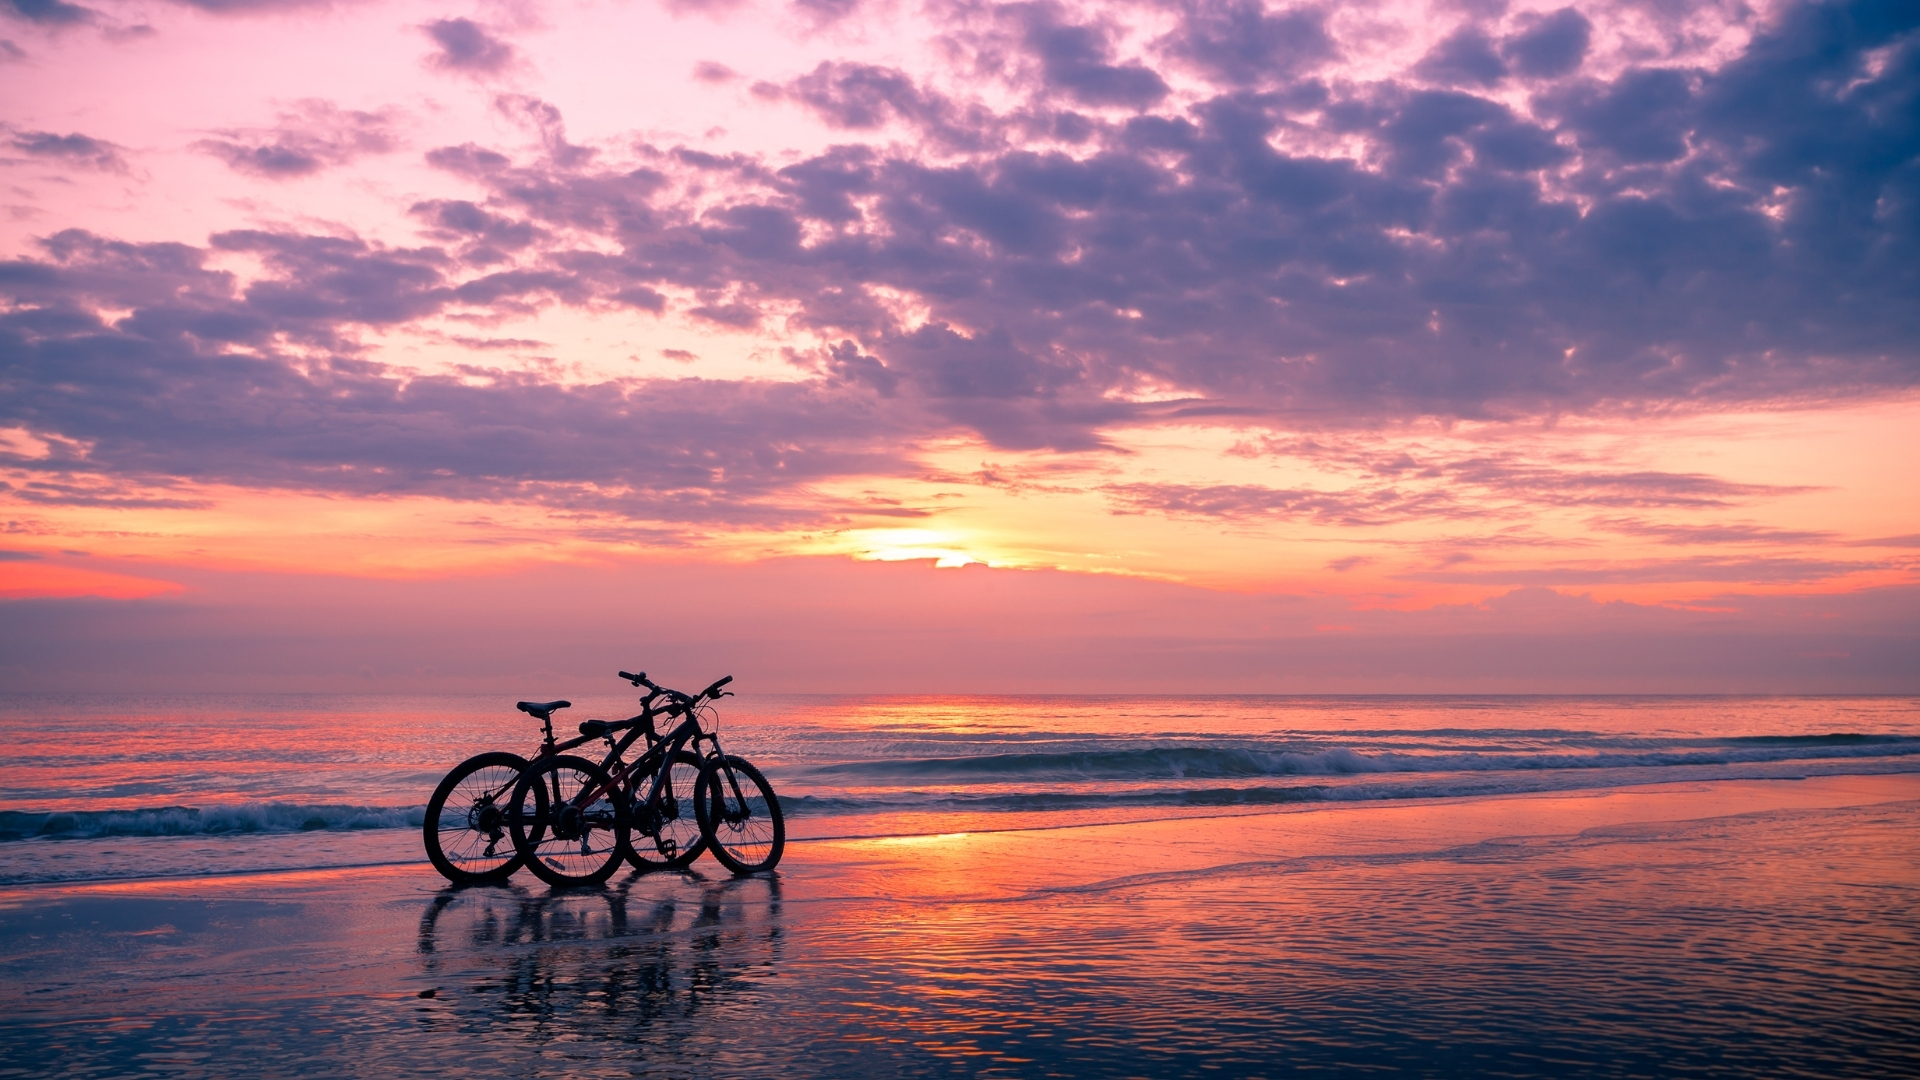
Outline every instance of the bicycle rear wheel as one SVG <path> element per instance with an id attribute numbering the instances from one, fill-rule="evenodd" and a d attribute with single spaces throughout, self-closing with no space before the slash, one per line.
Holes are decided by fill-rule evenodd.
<path id="1" fill-rule="evenodd" d="M 630 842 L 625 854 L 635 868 L 643 872 L 666 869 L 682 869 L 694 862 L 708 845 L 695 811 L 694 792 L 701 769 L 701 760 L 696 754 L 683 750 L 673 754 L 667 778 L 651 804 L 640 804 L 652 782 L 651 777 L 642 778 L 628 794 L 633 807 L 630 825 Z"/>
<path id="2" fill-rule="evenodd" d="M 510 794 L 528 762 L 517 755 L 503 751 L 479 754 L 455 766 L 438 785 L 428 802 L 423 823 L 424 847 L 431 863 L 451 883 L 462 885 L 504 881 L 523 864 L 507 828 L 506 807 Z"/>
<path id="3" fill-rule="evenodd" d="M 507 819 L 516 850 L 538 877 L 557 888 L 603 883 L 616 870 L 628 841 L 628 817 L 625 797 L 611 777 L 595 763 L 578 757 L 564 756 L 538 760 L 525 769 L 510 798 Z"/>
<path id="4" fill-rule="evenodd" d="M 742 757 L 717 755 L 706 759 L 695 788 L 695 807 L 701 829 L 717 861 L 738 876 L 774 869 L 783 854 L 785 838 L 783 815 L 777 797 L 761 772 Z"/>

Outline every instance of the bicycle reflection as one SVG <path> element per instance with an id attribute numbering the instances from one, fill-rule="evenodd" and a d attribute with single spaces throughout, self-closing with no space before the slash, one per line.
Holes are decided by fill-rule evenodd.
<path id="1" fill-rule="evenodd" d="M 772 877 L 704 880 L 695 875 L 656 874 L 629 878 L 600 889 L 550 892 L 512 887 L 449 888 L 436 895 L 421 916 L 418 951 L 433 1007 L 419 1011 L 421 1022 L 431 1027 L 449 1025 L 464 1032 L 519 1028 L 535 1040 L 575 1034 L 647 1042 L 664 1035 L 652 1021 L 697 1022 L 709 1007 L 748 995 L 781 965 L 784 937 L 779 880 Z"/>

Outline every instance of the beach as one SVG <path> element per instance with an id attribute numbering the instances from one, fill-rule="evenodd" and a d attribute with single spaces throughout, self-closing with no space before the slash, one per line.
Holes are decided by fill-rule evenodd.
<path id="1" fill-rule="evenodd" d="M 1443 1075 L 1892 1074 L 1920 1069 L 1920 776 L 1895 775 L 1675 782 L 1586 791 L 1268 809 L 1257 813 L 959 833 L 795 841 L 776 874 L 734 880 L 703 859 L 690 874 L 619 875 L 604 888 L 555 893 L 521 875 L 506 887 L 447 888 L 422 859 L 359 867 L 8 886 L 0 895 L 10 1052 L 0 1076 L 629 1076 L 1275 1076 L 1309 1069 Z"/>

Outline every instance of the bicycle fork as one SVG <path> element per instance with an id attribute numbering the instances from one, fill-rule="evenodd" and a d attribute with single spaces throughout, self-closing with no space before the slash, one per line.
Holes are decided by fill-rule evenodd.
<path id="1" fill-rule="evenodd" d="M 717 733 L 707 733 L 705 737 L 712 743 L 713 750 L 710 759 L 714 762 L 716 772 L 723 777 L 727 786 L 732 791 L 732 800 L 723 810 L 722 816 L 730 824 L 737 824 L 751 818 L 751 808 L 734 771 L 728 764 Z M 722 803 L 728 803 L 723 792 Z M 738 807 L 737 812 L 731 807 Z"/>

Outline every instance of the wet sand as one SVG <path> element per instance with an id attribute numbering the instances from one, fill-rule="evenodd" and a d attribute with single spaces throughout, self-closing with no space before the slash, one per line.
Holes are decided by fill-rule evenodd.
<path id="1" fill-rule="evenodd" d="M 618 878 L 605 889 L 556 894 L 524 878 L 505 888 L 447 889 L 426 865 L 0 889 L 0 951 L 8 1051 L 0 1075 L 632 1076 L 869 1075 L 1258 1076 L 1322 1067 L 1435 1075 L 1914 1074 L 1920 1063 L 1920 775 L 1655 785 L 1595 793 L 1362 805 L 1106 826 L 794 843 L 776 877 L 730 880 L 703 859 L 696 874 Z"/>

